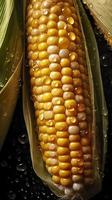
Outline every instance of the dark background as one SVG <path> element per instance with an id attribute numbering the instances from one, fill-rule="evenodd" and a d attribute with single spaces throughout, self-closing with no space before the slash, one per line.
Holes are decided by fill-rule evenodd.
<path id="1" fill-rule="evenodd" d="M 19 96 L 16 108 L 10 128 L 1 153 L 0 160 L 0 200 L 48 200 L 56 200 L 57 198 L 42 182 L 35 174 L 32 168 L 28 139 L 23 117 L 22 108 L 22 97 L 21 92 L 22 84 L 20 81 L 20 89 Z M 109 113 L 109 119 L 108 140 L 108 148 L 105 169 L 102 191 L 90 200 L 112 200 L 112 142 L 112 50 L 107 44 L 103 37 L 96 28 L 93 23 L 93 27 L 97 41 L 99 50 L 101 65 L 101 70 L 104 89 L 105 96 Z"/>

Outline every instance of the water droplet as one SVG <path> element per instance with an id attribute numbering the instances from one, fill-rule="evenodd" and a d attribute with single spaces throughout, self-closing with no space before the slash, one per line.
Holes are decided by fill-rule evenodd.
<path id="1" fill-rule="evenodd" d="M 28 143 L 28 138 L 26 134 L 23 134 L 18 137 L 18 142 L 19 140 L 20 144 L 24 144 Z"/>
<path id="2" fill-rule="evenodd" d="M 13 200 L 17 199 L 16 198 L 16 194 L 11 190 L 10 192 L 9 190 L 8 199 Z"/>
<path id="3" fill-rule="evenodd" d="M 22 85 L 22 80 L 21 79 L 17 82 L 19 83 L 19 87 L 23 86 Z"/>
<path id="4" fill-rule="evenodd" d="M 4 86 L 4 85 L 0 80 L 0 88 L 1 90 Z"/>
<path id="5" fill-rule="evenodd" d="M 26 170 L 26 165 L 22 164 L 24 163 L 19 163 L 21 164 L 18 164 L 16 168 L 18 170 L 16 171 L 23 172 Z"/>
<path id="6" fill-rule="evenodd" d="M 0 164 L 0 166 L 4 168 L 8 166 L 8 164 L 4 159 Z"/>

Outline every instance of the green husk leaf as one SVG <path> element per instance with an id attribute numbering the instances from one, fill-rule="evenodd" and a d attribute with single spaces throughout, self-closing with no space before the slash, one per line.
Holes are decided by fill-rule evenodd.
<path id="1" fill-rule="evenodd" d="M 22 57 L 23 57 L 22 38 L 22 29 L 23 25 L 22 24 L 22 20 L 23 20 L 21 16 L 19 16 L 18 9 L 20 5 L 19 5 L 18 1 L 13 1 L 13 8 L 12 13 L 8 20 L 7 21 L 7 31 L 5 28 L 5 36 L 3 42 L 2 40 L 2 45 L 0 49 L 0 125 L 0 149 L 1 149 L 9 127 L 13 113 L 16 103 L 19 85 L 20 73 Z M 4 4 L 4 9 L 8 9 L 6 5 L 1 1 L 0 7 L 2 11 L 2 7 Z M 22 5 L 21 7 L 21 14 L 22 12 Z M 4 23 L 3 19 L 2 21 L 1 19 L 2 23 Z"/>
<path id="2" fill-rule="evenodd" d="M 93 188 L 85 188 L 85 192 L 84 190 L 81 195 L 87 199 L 91 197 L 97 193 L 101 188 L 101 180 L 100 173 L 99 173 L 102 168 L 102 164 L 104 161 L 104 156 L 102 159 L 102 153 L 103 147 L 99 148 L 99 146 L 96 146 L 101 142 L 103 135 L 103 128 L 106 132 L 107 126 L 107 122 L 104 116 L 104 112 L 108 113 L 107 112 L 105 105 L 104 97 L 102 87 L 101 76 L 100 72 L 99 57 L 96 43 L 93 31 L 92 30 L 91 26 L 88 20 L 85 12 L 79 0 L 76 1 L 74 0 L 74 5 L 77 2 L 78 9 L 80 13 L 81 17 L 80 19 L 81 23 L 82 23 L 84 36 L 86 53 L 90 83 L 92 96 L 93 110 L 94 121 L 93 124 L 93 129 L 95 129 L 97 133 L 93 139 L 95 144 L 94 145 L 93 151 L 94 155 L 95 183 L 92 187 Z M 42 157 L 41 151 L 39 147 L 39 142 L 37 136 L 37 129 L 35 120 L 33 103 L 31 99 L 30 89 L 30 85 L 29 80 L 30 80 L 28 67 L 24 67 L 24 71 L 23 78 L 24 82 L 23 89 L 23 107 L 24 117 L 28 134 L 29 138 L 30 146 L 31 157 L 34 170 L 39 177 L 43 180 L 57 196 L 62 197 L 66 197 L 63 192 L 58 189 L 53 183 L 51 179 L 51 177 L 46 170 L 44 164 Z M 99 127 L 95 127 L 95 119 Z M 92 44 L 94 48 L 90 48 L 90 44 Z M 100 134 L 101 134 L 99 137 L 101 137 L 99 141 L 98 136 Z M 96 90 L 96 81 L 98 85 Z M 100 152 L 96 151 L 100 148 Z M 100 155 L 98 154 L 101 154 L 101 161 L 100 159 Z M 96 158 L 95 156 L 97 156 L 97 160 Z M 98 97 L 97 95 L 98 92 Z M 99 101 L 101 102 L 96 102 Z M 102 111 L 103 108 L 103 113 Z"/>
<path id="3" fill-rule="evenodd" d="M 98 27 L 102 32 L 106 38 L 109 43 L 110 41 L 110 45 L 112 45 L 112 1 L 110 0 L 83 0 L 83 3 L 87 5 L 89 9 L 95 20 Z"/>

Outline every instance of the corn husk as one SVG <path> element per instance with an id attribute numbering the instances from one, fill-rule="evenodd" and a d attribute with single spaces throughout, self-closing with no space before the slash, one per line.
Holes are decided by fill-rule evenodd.
<path id="1" fill-rule="evenodd" d="M 0 30 L 1 34 L 0 35 L 0 149 L 1 149 L 7 133 L 12 117 L 16 103 L 19 86 L 20 72 L 23 54 L 22 41 L 22 34 L 23 24 L 22 19 L 23 21 L 23 16 L 19 17 L 19 9 L 21 10 L 21 14 L 23 8 L 22 1 L 18 2 L 14 0 L 11 0 L 7 1 L 1 0 L 0 7 Z"/>
<path id="2" fill-rule="evenodd" d="M 112 1 L 110 0 L 83 0 L 83 1 L 88 7 L 95 20 L 98 27 L 104 35 L 110 45 L 112 46 Z"/>
<path id="3" fill-rule="evenodd" d="M 93 149 L 94 171 L 94 183 L 91 187 L 85 188 L 85 190 L 80 194 L 79 195 L 85 199 L 88 199 L 93 196 L 101 190 L 102 177 L 101 172 L 103 173 L 104 168 L 105 154 L 106 150 L 106 146 L 107 140 L 106 142 L 107 120 L 107 112 L 103 91 L 101 77 L 99 59 L 98 51 L 94 35 L 89 21 L 82 6 L 82 5 L 79 0 L 76 1 L 74 0 L 74 4 L 77 4 L 77 8 L 80 19 L 80 22 L 82 27 L 85 46 L 89 77 L 90 86 L 91 90 L 92 103 L 93 113 L 93 124 L 92 128 L 93 142 Z M 44 183 L 48 185 L 53 192 L 59 197 L 70 199 L 70 197 L 64 195 L 63 191 L 61 191 L 58 187 L 52 183 L 51 177 L 46 170 L 45 167 L 42 157 L 41 151 L 39 147 L 39 143 L 36 130 L 37 130 L 34 113 L 33 103 L 31 99 L 30 88 L 30 82 L 29 71 L 28 67 L 24 66 L 24 72 L 23 77 L 24 81 L 23 90 L 23 107 L 24 117 L 28 134 L 29 139 L 31 156 L 33 168 L 38 177 L 42 179 Z M 71 197 L 75 199 L 75 194 L 74 193 Z M 92 49 L 91 47 L 92 44 Z"/>

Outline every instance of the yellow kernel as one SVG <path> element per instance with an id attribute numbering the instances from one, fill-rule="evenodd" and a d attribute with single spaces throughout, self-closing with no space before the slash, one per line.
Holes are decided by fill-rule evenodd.
<path id="1" fill-rule="evenodd" d="M 55 127 L 58 131 L 62 131 L 67 130 L 67 123 L 65 122 L 57 122 L 55 123 Z"/>
<path id="2" fill-rule="evenodd" d="M 35 80 L 35 85 L 38 86 L 42 86 L 43 82 L 43 79 L 41 78 L 39 78 Z M 40 95 L 39 94 L 39 96 L 40 96 Z"/>
<path id="3" fill-rule="evenodd" d="M 78 174 L 82 175 L 83 173 L 83 168 L 81 167 L 82 168 L 75 166 L 77 167 L 73 167 L 71 168 L 72 174 L 78 175 Z"/>
<path id="4" fill-rule="evenodd" d="M 62 67 L 70 67 L 70 60 L 67 58 L 62 58 L 60 64 Z"/>
<path id="5" fill-rule="evenodd" d="M 59 63 L 60 62 L 60 58 L 58 54 L 53 54 L 49 55 L 49 61 L 52 63 Z"/>
<path id="6" fill-rule="evenodd" d="M 41 60 L 39 64 L 41 68 L 45 68 L 49 67 L 50 62 L 49 61 L 48 59 L 44 59 L 42 60 Z"/>
<path id="7" fill-rule="evenodd" d="M 58 5 L 54 5 L 56 6 L 51 7 L 50 12 L 54 14 L 54 13 L 58 15 L 60 14 L 61 10 L 61 9 Z"/>
<path id="8" fill-rule="evenodd" d="M 50 69 L 48 68 L 44 68 L 42 69 L 41 70 L 41 75 L 44 76 L 45 75 L 46 76 L 50 74 Z"/>
<path id="9" fill-rule="evenodd" d="M 62 156 L 58 156 L 58 158 L 60 162 L 70 162 L 71 158 L 70 159 L 70 155 L 60 155 Z"/>
<path id="10" fill-rule="evenodd" d="M 66 121 L 68 125 L 78 124 L 77 123 L 77 118 L 73 116 L 69 116 L 71 117 L 67 117 Z"/>
<path id="11" fill-rule="evenodd" d="M 45 103 L 44 104 L 44 110 L 51 110 L 52 108 L 52 103 L 51 102 L 47 102 Z"/>
<path id="12" fill-rule="evenodd" d="M 67 170 L 71 168 L 71 164 L 66 162 L 59 162 L 59 168 L 65 170 Z"/>
<path id="13" fill-rule="evenodd" d="M 37 78 L 41 77 L 41 70 L 34 70 L 34 77 Z"/>
<path id="14" fill-rule="evenodd" d="M 35 85 L 35 77 L 32 77 L 30 81 L 32 87 L 33 86 Z"/>
<path id="15" fill-rule="evenodd" d="M 61 113 L 65 113 L 65 107 L 62 105 L 55 105 L 53 108 L 54 113 L 57 114 Z"/>
<path id="16" fill-rule="evenodd" d="M 80 175 L 73 175 L 72 178 L 73 181 L 76 182 L 82 182 L 83 181 L 83 177 Z"/>
<path id="17" fill-rule="evenodd" d="M 62 58 L 68 58 L 69 57 L 69 53 L 68 49 L 61 49 L 59 52 L 59 56 Z"/>
<path id="18" fill-rule="evenodd" d="M 53 166 L 51 170 L 52 174 L 56 174 L 55 175 L 59 174 L 59 166 Z"/>
<path id="19" fill-rule="evenodd" d="M 83 85 L 82 84 L 82 80 L 79 78 L 74 78 L 73 81 L 75 87 Z"/>
<path id="20" fill-rule="evenodd" d="M 73 80 L 71 76 L 64 75 L 64 77 L 63 75 L 61 80 L 63 84 L 72 84 L 73 82 Z"/>
<path id="21" fill-rule="evenodd" d="M 74 42 L 70 42 L 69 48 L 70 49 L 68 50 L 73 52 L 74 51 L 75 52 L 77 48 L 76 44 Z"/>
<path id="22" fill-rule="evenodd" d="M 50 127 L 54 126 L 55 124 L 54 125 L 54 120 L 48 120 L 47 122 L 46 120 L 46 125 Z"/>
<path id="23" fill-rule="evenodd" d="M 63 147 L 57 147 L 57 154 L 60 155 L 69 155 L 70 151 L 69 148 Z"/>
<path id="24" fill-rule="evenodd" d="M 65 178 L 70 177 L 71 173 L 70 170 L 60 170 L 59 173 L 60 177 Z"/>
<path id="25" fill-rule="evenodd" d="M 69 145 L 69 141 L 68 138 L 58 138 L 57 141 L 57 145 L 64 147 L 68 146 Z"/>
<path id="26" fill-rule="evenodd" d="M 72 182 L 71 178 L 67 178 L 69 177 L 65 178 L 61 178 L 60 181 L 61 185 L 64 186 L 71 186 Z"/>
<path id="27" fill-rule="evenodd" d="M 67 30 L 66 28 L 67 32 L 73 32 L 74 30 L 73 31 L 73 26 L 71 24 L 67 24 Z"/>
<path id="28" fill-rule="evenodd" d="M 52 176 L 52 181 L 56 183 L 57 184 L 61 183 L 60 182 L 60 177 L 55 175 Z"/>
<path id="29" fill-rule="evenodd" d="M 57 29 L 53 28 L 51 29 L 49 29 L 47 33 L 49 37 L 50 36 L 57 36 L 58 34 L 58 33 Z"/>
<path id="30" fill-rule="evenodd" d="M 53 105 L 63 105 L 64 103 L 64 101 L 62 97 L 53 97 L 52 101 Z"/>
<path id="31" fill-rule="evenodd" d="M 33 53 L 31 57 L 32 60 L 37 60 L 38 58 L 38 51 L 37 51 L 33 52 Z"/>
<path id="32" fill-rule="evenodd" d="M 56 141 L 56 135 L 50 135 L 48 138 L 48 142 L 55 143 Z"/>
<path id="33" fill-rule="evenodd" d="M 52 13 L 49 15 L 49 19 L 52 20 L 54 20 L 56 23 L 58 20 L 58 16 L 56 14 Z"/>
<path id="34" fill-rule="evenodd" d="M 47 158 L 46 160 L 46 164 L 50 166 L 55 166 L 57 163 L 58 165 L 58 163 L 57 159 L 53 158 Z"/>
<path id="35" fill-rule="evenodd" d="M 78 57 L 77 53 L 73 52 L 70 54 L 70 59 L 73 63 L 73 61 L 77 61 Z"/>
<path id="36" fill-rule="evenodd" d="M 48 36 L 47 43 L 49 45 L 54 45 L 58 44 L 58 37 L 54 36 L 50 36 L 49 38 Z"/>
<path id="37" fill-rule="evenodd" d="M 70 8 L 66 7 L 64 7 L 63 12 L 64 15 L 68 17 L 69 15 L 70 17 L 72 13 Z"/>
<path id="38" fill-rule="evenodd" d="M 65 111 L 66 115 L 67 116 L 76 116 L 77 114 L 77 110 L 74 108 L 70 108 L 72 109 L 66 109 L 66 113 Z M 71 98 L 73 97 L 72 95 Z M 68 99 L 69 99 L 69 98 L 68 97 Z"/>
<path id="39" fill-rule="evenodd" d="M 51 134 L 56 134 L 56 130 L 55 127 L 50 127 L 47 129 L 46 130 L 47 133 L 53 135 Z"/>
<path id="40" fill-rule="evenodd" d="M 38 36 L 31 36 L 31 34 L 28 38 L 28 42 L 32 44 L 36 43 L 38 40 Z"/>
<path id="41" fill-rule="evenodd" d="M 50 76 L 52 80 L 60 80 L 62 76 L 60 72 L 59 72 L 54 71 L 50 73 Z"/>
<path id="42" fill-rule="evenodd" d="M 41 6 L 43 7 L 41 8 L 45 8 L 49 9 L 52 4 L 52 1 L 50 0 L 48 1 L 43 1 Z"/>
<path id="43" fill-rule="evenodd" d="M 43 15 L 38 19 L 40 20 L 38 20 L 40 24 L 46 24 L 48 21 L 48 17 Z"/>
<path id="44" fill-rule="evenodd" d="M 56 122 L 60 121 L 58 122 L 62 121 L 65 121 L 66 119 L 65 114 L 62 114 L 58 113 L 60 114 L 55 114 L 54 118 Z"/>
<path id="45" fill-rule="evenodd" d="M 42 100 L 43 102 L 47 102 L 52 100 L 52 94 L 50 93 L 46 93 L 42 95 Z"/>
<path id="46" fill-rule="evenodd" d="M 44 111 L 44 117 L 46 120 L 51 119 L 53 119 L 54 115 L 53 116 L 53 111 Z"/>
<path id="47" fill-rule="evenodd" d="M 68 132 L 66 131 L 57 131 L 57 135 L 56 133 L 57 137 L 58 138 L 68 138 Z"/>
<path id="48" fill-rule="evenodd" d="M 73 76 L 74 78 L 79 77 L 81 77 L 81 74 L 79 70 L 78 69 L 74 69 L 76 70 L 73 70 Z"/>
<path id="49" fill-rule="evenodd" d="M 50 80 L 49 76 L 44 76 L 46 77 L 42 77 L 44 78 L 43 83 L 46 85 L 50 85 L 51 83 L 51 78 Z"/>
<path id="50" fill-rule="evenodd" d="M 69 35 L 68 33 L 70 40 L 75 41 L 76 37 L 76 36 L 73 32 L 69 32 Z"/>
<path id="51" fill-rule="evenodd" d="M 44 34 L 40 34 L 39 37 L 39 42 L 43 42 L 47 41 L 47 34 L 43 33 Z"/>
<path id="52" fill-rule="evenodd" d="M 62 68 L 62 72 L 61 70 L 62 75 L 72 76 L 72 69 L 69 67 L 66 67 Z"/>
<path id="53" fill-rule="evenodd" d="M 59 47 L 62 48 L 68 48 L 69 44 L 69 39 L 68 41 L 67 37 L 60 37 L 59 40 Z"/>
<path id="54" fill-rule="evenodd" d="M 69 141 L 72 142 L 80 142 L 80 135 L 76 134 L 77 135 L 72 134 L 74 135 L 69 135 Z"/>
<path id="55" fill-rule="evenodd" d="M 57 80 L 53 80 L 51 84 L 52 88 L 61 88 L 62 86 L 62 85 L 61 81 Z"/>
<path id="56" fill-rule="evenodd" d="M 39 126 L 39 132 L 42 133 L 40 132 L 45 133 L 46 133 L 47 126 L 43 125 L 45 126 Z"/>
<path id="57" fill-rule="evenodd" d="M 84 162 L 82 158 L 72 158 L 71 161 L 71 163 L 73 167 L 78 167 L 76 168 L 80 167 L 83 168 L 84 164 Z"/>
<path id="58" fill-rule="evenodd" d="M 42 86 L 38 86 L 40 87 L 33 87 L 32 93 L 35 95 L 36 94 L 42 94 L 43 93 Z"/>
<path id="59" fill-rule="evenodd" d="M 60 37 L 63 37 L 68 35 L 66 30 L 64 29 L 62 29 L 58 31 L 58 33 Z"/>
<path id="60" fill-rule="evenodd" d="M 65 100 L 70 99 L 74 99 L 74 97 L 75 97 L 73 92 L 64 92 L 63 95 L 63 97 Z M 71 113 L 75 113 L 75 110 L 71 110 Z M 68 109 L 67 112 L 69 112 Z"/>
<path id="61" fill-rule="evenodd" d="M 81 144 L 78 142 L 71 142 L 69 146 L 70 150 L 77 150 L 81 149 Z"/>
<path id="62" fill-rule="evenodd" d="M 67 20 L 69 24 L 73 25 L 74 24 L 74 20 L 73 17 L 68 17 Z"/>
<path id="63" fill-rule="evenodd" d="M 63 91 L 68 92 L 73 92 L 74 90 L 73 84 L 64 84 L 62 87 Z"/>
<path id="64" fill-rule="evenodd" d="M 39 53 L 39 59 L 42 60 L 48 58 L 48 54 L 47 51 L 42 51 L 40 52 Z"/>
<path id="65" fill-rule="evenodd" d="M 71 158 L 81 158 L 83 156 L 82 151 L 78 151 L 80 150 L 76 151 L 71 151 L 70 154 Z"/>
<path id="66" fill-rule="evenodd" d="M 51 92 L 53 96 L 62 97 L 63 95 L 63 90 L 60 88 L 54 88 L 54 90 L 53 88 Z"/>
<path id="67" fill-rule="evenodd" d="M 31 24 L 32 28 L 37 28 L 38 26 L 38 20 L 36 19 L 32 19 Z"/>
<path id="68" fill-rule="evenodd" d="M 38 49 L 39 51 L 43 51 L 47 49 L 47 43 L 45 42 L 43 42 L 38 45 Z"/>
<path id="69" fill-rule="evenodd" d="M 48 45 L 47 52 L 50 54 L 57 54 L 59 51 L 59 47 L 56 45 L 50 45 L 49 47 Z"/>
<path id="70" fill-rule="evenodd" d="M 58 25 L 58 29 L 66 29 L 66 23 L 63 21 L 59 21 L 57 25 Z"/>
<path id="71" fill-rule="evenodd" d="M 39 139 L 42 139 L 40 140 L 46 143 L 48 140 L 48 135 L 43 133 L 41 134 L 39 134 Z"/>
<path id="72" fill-rule="evenodd" d="M 65 100 L 65 106 L 67 109 L 76 107 L 76 105 L 77 105 L 75 100 L 73 99 L 68 99 L 70 100 Z"/>
<path id="73" fill-rule="evenodd" d="M 56 28 L 57 27 L 57 23 L 55 21 L 51 20 L 47 23 L 47 27 L 48 29 L 52 28 Z"/>

